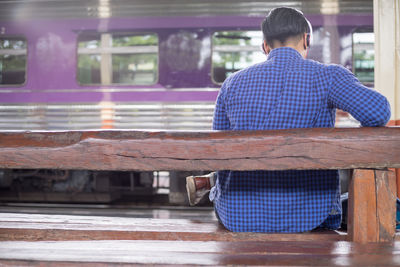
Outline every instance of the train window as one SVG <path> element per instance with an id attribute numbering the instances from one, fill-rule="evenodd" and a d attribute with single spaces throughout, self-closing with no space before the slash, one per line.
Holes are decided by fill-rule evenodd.
<path id="1" fill-rule="evenodd" d="M 83 34 L 78 37 L 78 80 L 81 85 L 93 85 L 97 84 L 106 85 L 116 84 L 135 85 L 150 85 L 157 82 L 158 72 L 158 36 L 155 34 L 130 34 L 106 33 L 102 34 Z"/>
<path id="2" fill-rule="evenodd" d="M 13 37 L 9 38 L 5 37 L 0 37 L 0 85 L 21 85 L 25 83 L 26 71 L 27 45 L 26 39 L 19 37 Z"/>
<path id="3" fill-rule="evenodd" d="M 373 84 L 374 80 L 374 32 L 354 32 L 353 35 L 353 72 L 358 79 L 363 83 L 368 84 Z"/>
<path id="4" fill-rule="evenodd" d="M 220 84 L 232 73 L 256 63 L 264 61 L 265 57 L 261 50 L 261 46 L 263 38 L 261 31 L 221 31 L 213 33 L 212 74 L 212 78 L 215 83 Z"/>

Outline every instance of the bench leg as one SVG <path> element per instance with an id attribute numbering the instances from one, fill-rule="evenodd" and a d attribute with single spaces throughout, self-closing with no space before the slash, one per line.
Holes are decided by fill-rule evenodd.
<path id="1" fill-rule="evenodd" d="M 389 170 L 369 170 L 355 169 L 353 173 L 349 188 L 348 217 L 348 235 L 349 241 L 364 243 L 369 242 L 389 242 L 393 241 L 395 233 L 396 217 L 396 178 L 394 172 Z"/>

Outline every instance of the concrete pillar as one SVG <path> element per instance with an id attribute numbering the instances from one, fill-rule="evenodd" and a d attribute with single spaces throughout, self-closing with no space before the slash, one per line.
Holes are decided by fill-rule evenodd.
<path id="1" fill-rule="evenodd" d="M 375 44 L 375 88 L 387 97 L 390 103 L 392 115 L 389 125 L 391 126 L 400 125 L 400 0 L 374 0 L 374 22 Z M 399 198 L 400 196 L 400 169 L 396 169 L 397 183 L 397 192 Z"/>
<path id="2" fill-rule="evenodd" d="M 392 115 L 390 125 L 400 125 L 400 0 L 374 0 L 374 22 L 375 44 L 375 88 L 387 97 L 391 105 Z"/>

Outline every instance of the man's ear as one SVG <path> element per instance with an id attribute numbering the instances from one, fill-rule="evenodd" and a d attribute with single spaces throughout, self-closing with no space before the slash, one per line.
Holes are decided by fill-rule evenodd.
<path id="1" fill-rule="evenodd" d="M 303 35 L 303 40 L 302 40 L 303 42 L 303 46 L 306 51 L 309 47 L 310 45 L 310 35 L 306 33 Z"/>
<path id="2" fill-rule="evenodd" d="M 263 49 L 265 54 L 268 55 L 270 53 L 271 49 L 270 47 L 264 39 L 263 44 Z"/>

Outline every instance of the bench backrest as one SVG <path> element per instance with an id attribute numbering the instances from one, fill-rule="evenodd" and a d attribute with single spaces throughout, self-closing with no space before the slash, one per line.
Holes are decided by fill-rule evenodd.
<path id="1" fill-rule="evenodd" d="M 378 128 L 326 128 L 254 131 L 166 132 L 136 131 L 115 131 L 111 130 L 93 131 L 28 132 L 0 132 L 0 168 L 29 168 L 108 170 L 135 170 L 139 171 L 170 170 L 273 170 L 300 169 L 340 169 L 400 167 L 400 127 L 380 127 Z"/>

